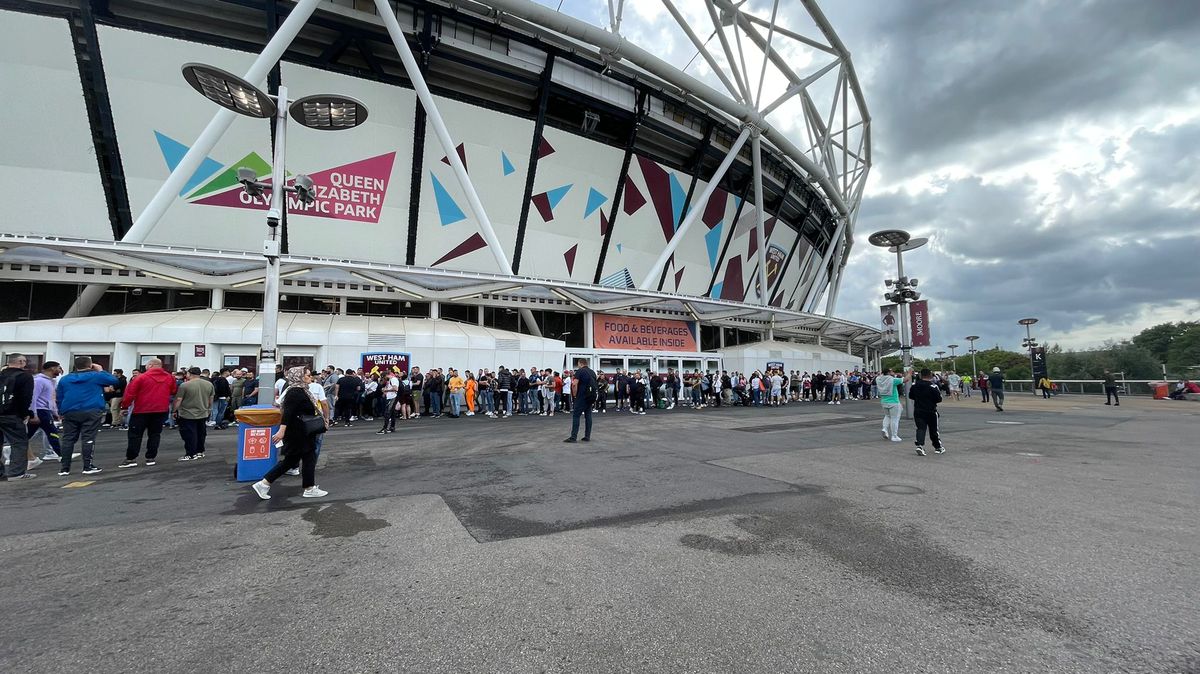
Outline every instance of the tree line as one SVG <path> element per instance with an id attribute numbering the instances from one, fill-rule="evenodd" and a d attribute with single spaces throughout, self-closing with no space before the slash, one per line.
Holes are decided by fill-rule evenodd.
<path id="1" fill-rule="evenodd" d="M 1089 350 L 1066 350 L 1056 343 L 1047 349 L 1046 359 L 1049 376 L 1054 380 L 1101 380 L 1105 368 L 1114 373 L 1123 372 L 1126 379 L 1158 379 L 1162 377 L 1165 363 L 1169 380 L 1181 378 L 1200 379 L 1200 320 L 1160 324 L 1143 330 L 1129 339 L 1117 341 L 1107 340 L 1100 348 Z M 1008 380 L 1030 379 L 1032 375 L 1028 352 L 1010 351 L 996 347 L 975 353 L 976 371 L 990 372 L 993 367 L 1000 367 Z M 935 371 L 955 371 L 961 375 L 972 374 L 971 354 L 958 354 L 956 358 L 912 358 L 915 369 L 928 368 Z M 883 366 L 899 370 L 901 363 L 900 355 L 883 358 Z"/>

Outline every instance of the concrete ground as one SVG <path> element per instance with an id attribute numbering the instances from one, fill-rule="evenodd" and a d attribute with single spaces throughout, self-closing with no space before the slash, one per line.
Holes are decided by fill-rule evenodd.
<path id="1" fill-rule="evenodd" d="M 102 433 L 98 476 L 60 478 L 43 468 L 35 480 L 0 485 L 0 589 L 5 625 L 0 672 L 225 672 L 230 671 L 467 672 L 1200 672 L 1200 545 L 1196 521 L 1200 492 L 1200 404 L 1130 400 L 1115 409 L 1088 397 L 1011 396 L 1003 414 L 973 399 L 943 405 L 946 455 L 915 456 L 910 421 L 902 425 L 903 444 L 880 438 L 877 403 L 799 404 L 768 410 L 731 409 L 599 415 L 593 443 L 564 445 L 569 416 L 404 422 L 393 436 L 376 436 L 374 422 L 330 431 L 317 480 L 331 495 L 319 501 L 299 498 L 299 478 L 283 478 L 266 503 L 233 479 L 233 431 L 213 433 L 207 460 L 182 464 L 179 436 L 167 433 L 158 466 L 119 470 L 124 433 Z"/>

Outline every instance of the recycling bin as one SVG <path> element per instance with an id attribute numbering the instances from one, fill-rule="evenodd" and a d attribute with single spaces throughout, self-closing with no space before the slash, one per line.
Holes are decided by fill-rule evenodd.
<path id="1" fill-rule="evenodd" d="M 278 451 L 271 439 L 278 429 L 281 418 L 281 411 L 273 405 L 253 405 L 240 408 L 234 412 L 238 422 L 238 435 L 236 481 L 260 481 L 278 460 Z"/>

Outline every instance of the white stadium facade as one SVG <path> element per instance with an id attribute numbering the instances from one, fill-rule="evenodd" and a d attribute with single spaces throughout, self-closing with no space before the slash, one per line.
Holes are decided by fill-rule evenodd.
<path id="1" fill-rule="evenodd" d="M 89 355 L 105 366 L 127 368 L 160 356 L 168 367 L 254 366 L 264 339 L 266 199 L 243 190 L 237 169 L 271 175 L 275 135 L 269 122 L 230 114 L 197 93 L 181 74 L 183 64 L 201 62 L 236 74 L 273 95 L 283 86 L 290 98 L 333 92 L 358 99 L 369 113 L 360 126 L 333 134 L 292 123 L 285 144 L 288 186 L 302 173 L 313 179 L 312 203 L 292 197 L 274 237 L 279 246 L 278 358 L 286 364 L 359 366 L 369 354 L 401 355 L 421 367 L 563 367 L 568 358 L 588 358 L 596 368 L 742 370 L 778 365 L 786 370 L 845 369 L 877 362 L 880 332 L 833 315 L 870 163 L 870 118 L 847 51 L 814 1 L 636 0 L 662 6 L 692 63 L 672 64 L 625 34 L 633 21 L 632 0 L 595 1 L 603 23 L 529 0 L 0 0 L 0 87 L 7 103 L 0 139 L 0 351 L 28 353 L 32 363 Z"/>

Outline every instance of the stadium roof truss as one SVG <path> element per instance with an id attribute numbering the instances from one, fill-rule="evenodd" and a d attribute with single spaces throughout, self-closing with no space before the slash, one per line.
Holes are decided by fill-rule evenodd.
<path id="1" fill-rule="evenodd" d="M 820 342 L 844 343 L 861 348 L 877 348 L 881 333 L 866 325 L 827 316 L 730 301 L 629 288 L 605 287 L 579 282 L 353 260 L 281 254 L 279 262 L 286 293 L 310 295 L 338 295 L 418 301 L 461 302 L 527 311 L 536 309 L 610 312 L 700 321 L 704 323 Z M 240 251 L 0 233 L 0 270 L 5 278 L 86 282 L 103 289 L 108 284 L 257 291 L 263 288 L 264 270 L 260 254 Z"/>

